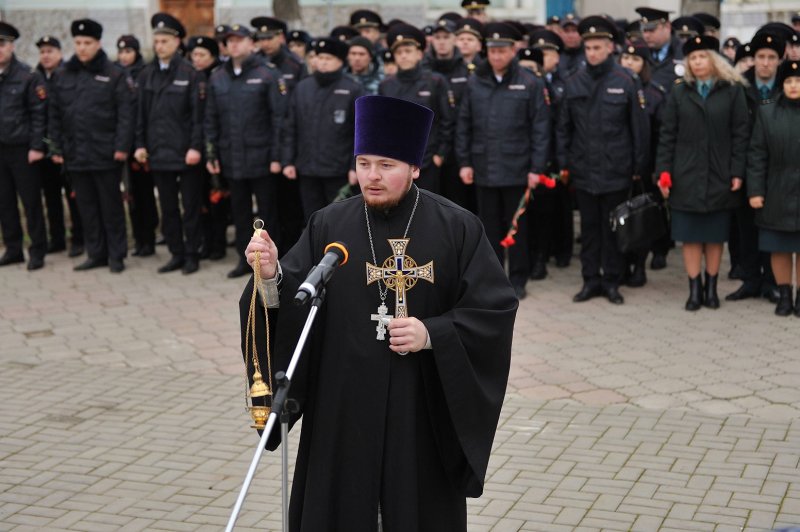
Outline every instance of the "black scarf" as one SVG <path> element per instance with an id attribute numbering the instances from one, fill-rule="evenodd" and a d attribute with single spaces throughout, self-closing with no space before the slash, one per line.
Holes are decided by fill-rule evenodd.
<path id="1" fill-rule="evenodd" d="M 107 57 L 105 52 L 101 49 L 100 49 L 93 59 L 85 63 L 81 62 L 76 55 L 73 55 L 66 64 L 66 68 L 73 71 L 78 71 L 83 68 L 90 72 L 95 74 L 103 72 Z"/>
<path id="2" fill-rule="evenodd" d="M 326 87 L 341 79 L 343 71 L 344 69 L 340 68 L 334 71 L 325 73 L 318 71 L 314 71 L 313 75 L 317 83 L 322 87 Z"/>

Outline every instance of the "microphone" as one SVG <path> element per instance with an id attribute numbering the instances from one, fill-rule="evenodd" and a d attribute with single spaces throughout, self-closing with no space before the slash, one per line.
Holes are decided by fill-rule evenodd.
<path id="1" fill-rule="evenodd" d="M 341 242 L 332 242 L 325 247 L 325 253 L 319 264 L 312 268 L 309 272 L 305 280 L 300 286 L 295 296 L 294 301 L 296 305 L 303 305 L 309 300 L 314 298 L 319 290 L 321 290 L 328 282 L 337 267 L 345 264 L 349 258 L 349 254 L 346 245 Z"/>

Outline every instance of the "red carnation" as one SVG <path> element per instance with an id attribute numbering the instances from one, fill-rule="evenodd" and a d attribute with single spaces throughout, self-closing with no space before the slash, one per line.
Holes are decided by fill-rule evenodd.
<path id="1" fill-rule="evenodd" d="M 671 176 L 670 172 L 663 171 L 660 175 L 658 182 L 659 187 L 668 189 L 672 187 L 672 183 Z"/>
<path id="2" fill-rule="evenodd" d="M 516 244 L 514 237 L 510 235 L 508 235 L 500 242 L 501 246 L 505 248 L 508 248 Z"/>

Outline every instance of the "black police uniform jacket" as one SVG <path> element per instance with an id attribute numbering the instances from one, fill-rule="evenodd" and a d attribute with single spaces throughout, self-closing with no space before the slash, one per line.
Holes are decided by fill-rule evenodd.
<path id="1" fill-rule="evenodd" d="M 486 187 L 526 186 L 528 172 L 543 173 L 547 168 L 551 133 L 549 99 L 544 82 L 532 73 L 520 67 L 515 58 L 499 84 L 488 62 L 481 65 L 469 82 L 460 106 L 456 137 L 456 151 L 459 167 L 473 167 L 475 185 Z"/>
<path id="2" fill-rule="evenodd" d="M 432 164 L 433 155 L 438 155 L 446 159 L 452 156 L 453 132 L 455 116 L 454 111 L 454 105 L 446 79 L 442 75 L 423 68 L 421 62 L 414 68 L 403 71 L 398 71 L 397 75 L 384 79 L 379 86 L 378 94 L 401 99 L 419 104 L 429 108 L 435 113 L 422 166 L 424 168 Z"/>
<path id="3" fill-rule="evenodd" d="M 21 62 L 13 55 L 9 65 L 0 76 L 0 145 L 26 146 L 30 149 L 45 151 L 44 139 L 46 130 L 46 107 L 47 91 L 44 80 L 40 74 L 24 63 Z"/>
<path id="4" fill-rule="evenodd" d="M 676 80 L 684 75 L 685 71 L 684 59 L 682 51 L 682 44 L 679 38 L 673 36 L 670 42 L 670 46 L 667 54 L 663 61 L 655 63 L 651 66 L 651 80 L 661 85 L 669 92 L 673 86 Z"/>
<path id="5" fill-rule="evenodd" d="M 779 95 L 776 101 L 765 104 L 759 108 L 749 147 L 747 162 L 747 188 L 748 196 L 765 196 L 764 207 L 756 211 L 756 224 L 764 228 L 781 231 L 800 231 L 800 105 Z"/>
<path id="6" fill-rule="evenodd" d="M 257 54 L 270 67 L 278 71 L 288 91 L 291 92 L 295 87 L 306 75 L 306 70 L 303 61 L 297 56 L 289 50 L 287 46 L 282 45 L 278 52 L 270 57 L 266 56 L 262 51 Z"/>
<path id="7" fill-rule="evenodd" d="M 457 110 L 469 79 L 474 74 L 474 69 L 469 69 L 462 56 L 459 50 L 455 47 L 453 57 L 446 59 L 439 58 L 434 55 L 433 51 L 425 56 L 423 63 L 423 67 L 440 74 L 446 78 L 453 97 L 452 100 Z"/>
<path id="8" fill-rule="evenodd" d="M 696 84 L 680 80 L 672 89 L 663 114 L 657 157 L 656 176 L 666 171 L 671 173 L 673 184 L 669 199 L 671 207 L 678 210 L 693 212 L 710 212 L 735 208 L 742 203 L 742 192 L 731 192 L 731 181 L 733 177 L 744 178 L 749 133 L 747 108 L 744 91 L 741 85 L 720 81 L 715 83 L 705 101 L 698 93 Z"/>
<path id="9" fill-rule="evenodd" d="M 577 189 L 593 194 L 602 194 L 624 190 L 630 186 L 633 175 L 642 175 L 647 163 L 649 136 L 649 126 L 640 81 L 610 57 L 598 66 L 588 65 L 567 79 L 557 122 L 557 155 L 560 168 L 569 170 L 571 181 Z"/>
<path id="10" fill-rule="evenodd" d="M 219 160 L 223 177 L 230 179 L 242 179 L 268 176 L 271 162 L 280 160 L 279 141 L 282 121 L 287 103 L 285 86 L 256 55 L 252 55 L 242 62 L 242 71 L 238 76 L 234 73 L 232 60 L 227 62 L 211 74 L 206 101 L 205 125 L 207 160 Z"/>
<path id="11" fill-rule="evenodd" d="M 752 67 L 744 73 L 743 77 L 748 81 L 749 85 L 745 87 L 745 94 L 747 102 L 751 130 L 754 125 L 760 108 L 762 104 L 774 101 L 782 93 L 782 89 L 776 81 L 773 86 L 767 98 L 763 100 L 759 89 L 756 87 L 755 71 L 755 67 Z"/>
<path id="12" fill-rule="evenodd" d="M 137 80 L 138 108 L 135 142 L 137 148 L 146 148 L 148 152 L 148 161 L 151 169 L 157 171 L 180 171 L 186 168 L 185 160 L 188 149 L 194 149 L 202 153 L 203 147 L 203 107 L 201 102 L 205 97 L 205 79 L 203 74 L 196 71 L 190 63 L 176 54 L 171 60 L 166 71 L 160 71 L 160 65 L 157 59 L 146 66 L 141 72 Z"/>
<path id="13" fill-rule="evenodd" d="M 355 116 L 355 100 L 364 94 L 361 84 L 343 73 L 343 69 L 325 74 L 317 73 L 300 81 L 289 98 L 289 104 L 283 131 L 281 147 L 282 153 L 282 166 L 294 165 L 300 176 L 343 178 L 352 166 Z"/>
<path id="14" fill-rule="evenodd" d="M 290 532 L 375 532 L 380 503 L 385 530 L 409 532 L 466 532 L 466 498 L 480 496 L 509 371 L 513 326 L 518 302 L 477 217 L 440 196 L 421 190 L 416 208 L 416 186 L 397 205 L 389 210 L 368 209 L 375 252 L 379 265 L 393 252 L 387 240 L 402 237 L 414 209 L 405 254 L 421 265 L 432 263 L 434 283 L 420 279 L 406 294 L 408 314 L 421 320 L 429 333 L 432 349 L 401 356 L 389 350 L 388 340 L 376 340 L 376 322 L 369 319 L 381 301 L 375 284 L 367 285 L 365 264 L 374 262 L 366 226 L 364 201 L 360 195 L 331 205 L 314 213 L 297 244 L 281 259 L 280 309 L 269 310 L 273 351 L 272 371 L 285 371 L 309 309 L 292 304 L 297 289 L 330 241 L 347 241 L 350 261 L 339 268 L 326 287 L 326 297 L 292 381 L 291 396 L 299 402 L 300 413 L 292 415 L 291 424 L 302 418 L 290 507 L 289 528 Z M 240 298 L 243 354 L 247 344 L 245 336 L 253 284 L 251 280 Z M 257 303 L 256 329 L 257 345 L 266 346 L 264 307 Z M 273 431 L 267 447 L 274 450 L 280 440 L 280 431 Z M 390 290 L 385 305 L 395 314 L 395 293 Z M 269 367 L 262 356 L 260 368 Z"/>
<path id="15" fill-rule="evenodd" d="M 54 73 L 52 81 L 53 92 L 48 102 L 48 135 L 52 142 L 54 153 L 62 153 L 68 170 L 87 171 L 113 170 L 119 164 L 114 159 L 114 151 L 129 153 L 133 140 L 133 103 L 134 83 L 123 69 L 109 60 L 101 49 L 96 56 L 86 64 L 81 63 L 75 55 Z"/>

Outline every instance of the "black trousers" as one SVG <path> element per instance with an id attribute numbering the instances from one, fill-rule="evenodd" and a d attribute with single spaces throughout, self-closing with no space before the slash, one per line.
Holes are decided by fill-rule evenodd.
<path id="1" fill-rule="evenodd" d="M 554 253 L 557 243 L 556 239 L 561 222 L 560 212 L 561 208 L 561 199 L 555 189 L 551 190 L 547 189 L 543 186 L 539 186 L 532 190 L 533 196 L 527 210 L 527 217 L 529 229 L 529 244 L 531 261 L 538 260 L 546 261 L 549 256 Z"/>
<path id="2" fill-rule="evenodd" d="M 557 214 L 559 222 L 555 229 L 555 234 L 553 238 L 554 244 L 552 252 L 557 258 L 563 258 L 568 259 L 572 257 L 575 237 L 574 234 L 574 215 L 573 217 L 574 205 L 573 194 L 568 186 L 559 181 L 556 186 L 556 191 L 558 198 L 558 207 Z"/>
<path id="3" fill-rule="evenodd" d="M 347 182 L 347 177 L 328 177 L 306 176 L 298 176 L 298 181 L 300 196 L 302 202 L 304 217 L 304 222 L 307 224 L 311 215 L 318 210 L 330 204 L 336 197 L 339 191 Z"/>
<path id="4" fill-rule="evenodd" d="M 479 217 L 483 223 L 486 234 L 501 264 L 504 264 L 506 248 L 501 247 L 500 243 L 508 231 L 514 214 L 527 187 L 523 186 L 495 187 L 476 186 L 476 191 Z M 530 272 L 527 212 L 519 219 L 519 228 L 515 238 L 517 243 L 508 249 L 508 266 L 509 278 L 513 286 L 525 286 Z"/>
<path id="5" fill-rule="evenodd" d="M 419 177 L 415 181 L 416 185 L 419 187 L 434 193 L 439 194 L 440 188 L 440 180 L 441 168 L 432 163 L 427 166 L 421 168 Z"/>
<path id="6" fill-rule="evenodd" d="M 171 255 L 178 257 L 194 257 L 198 255 L 201 242 L 200 221 L 200 213 L 202 201 L 203 184 L 201 170 L 198 164 L 181 171 L 153 171 L 154 179 L 158 188 L 162 220 L 162 231 Z M 183 209 L 183 215 L 181 218 L 181 205 Z"/>
<path id="7" fill-rule="evenodd" d="M 120 189 L 121 167 L 108 170 L 70 171 L 79 211 L 83 222 L 84 240 L 88 257 L 92 259 L 122 260 L 127 254 L 127 241 L 125 216 L 122 195 Z"/>
<path id="8" fill-rule="evenodd" d="M 129 191 L 128 203 L 133 235 L 137 248 L 147 245 L 155 246 L 155 233 L 159 223 L 159 218 L 154 191 L 155 185 L 153 174 L 143 168 L 136 161 L 131 161 L 128 166 L 129 178 L 128 177 Z"/>
<path id="9" fill-rule="evenodd" d="M 278 212 L 279 206 L 278 195 L 280 178 L 275 174 L 249 179 L 232 179 L 228 181 L 231 192 L 231 205 L 235 228 L 236 249 L 239 254 L 240 262 L 244 261 L 244 252 L 253 234 L 253 196 L 256 200 L 258 217 L 264 221 L 265 228 L 274 242 L 279 246 L 283 241 L 281 237 L 281 226 Z M 283 254 L 289 250 L 279 248 L 279 253 Z"/>
<path id="10" fill-rule="evenodd" d="M 440 168 L 440 191 L 443 196 L 464 208 L 474 213 L 477 213 L 477 202 L 475 192 L 475 185 L 465 185 L 459 175 L 460 168 L 455 161 L 448 161 Z"/>
<path id="11" fill-rule="evenodd" d="M 202 201 L 203 206 L 201 212 L 200 219 L 203 235 L 203 245 L 209 254 L 224 255 L 227 247 L 226 233 L 231 211 L 230 191 L 226 180 L 219 175 L 213 176 L 203 166 L 202 171 L 204 187 Z M 215 195 L 212 199 L 212 191 Z"/>
<path id="12" fill-rule="evenodd" d="M 277 245 L 281 256 L 289 250 L 298 240 L 305 225 L 304 221 L 303 208 L 299 190 L 298 180 L 290 180 L 281 174 L 273 174 L 269 177 L 277 182 L 277 196 L 279 200 L 277 205 L 280 230 L 278 239 L 273 238 Z M 261 208 L 259 201 L 259 212 Z"/>
<path id="13" fill-rule="evenodd" d="M 774 283 L 774 277 L 771 267 L 770 254 L 759 251 L 759 238 L 758 229 L 755 223 L 755 210 L 748 205 L 741 205 L 734 213 L 734 221 L 738 235 L 738 263 L 743 273 L 743 281 L 748 283 L 757 284 L 763 281 Z"/>
<path id="14" fill-rule="evenodd" d="M 64 197 L 66 197 L 71 223 L 71 240 L 73 245 L 83 246 L 83 230 L 80 216 L 75 199 L 72 195 L 72 188 L 63 166 L 53 163 L 51 159 L 45 159 L 37 164 L 40 173 L 47 214 L 47 221 L 49 228 L 49 237 L 52 244 L 61 247 L 66 246 L 66 232 L 64 212 Z"/>
<path id="15" fill-rule="evenodd" d="M 29 165 L 28 160 L 28 147 L 24 145 L 12 146 L 0 144 L 0 225 L 7 254 L 15 256 L 22 255 L 23 233 L 18 205 L 18 197 L 22 202 L 25 212 L 27 230 L 31 240 L 29 251 L 31 257 L 43 258 L 47 248 L 47 239 L 42 204 L 41 185 L 38 165 Z"/>
<path id="16" fill-rule="evenodd" d="M 609 212 L 628 198 L 628 190 L 624 190 L 595 195 L 578 189 L 576 196 L 580 213 L 582 275 L 585 283 L 600 283 L 604 286 L 615 286 L 619 285 L 625 262 L 623 255 L 618 249 L 615 237 L 611 230 L 609 219 Z"/>

